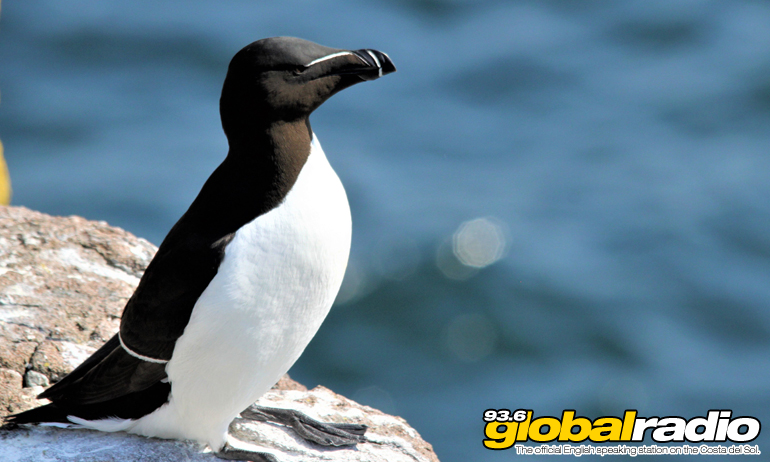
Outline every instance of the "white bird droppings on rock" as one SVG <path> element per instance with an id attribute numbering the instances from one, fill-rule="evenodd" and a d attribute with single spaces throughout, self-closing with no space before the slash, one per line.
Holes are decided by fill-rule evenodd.
<path id="1" fill-rule="evenodd" d="M 65 341 L 60 343 L 61 349 L 61 356 L 73 369 L 79 365 L 95 352 L 96 348 Z"/>

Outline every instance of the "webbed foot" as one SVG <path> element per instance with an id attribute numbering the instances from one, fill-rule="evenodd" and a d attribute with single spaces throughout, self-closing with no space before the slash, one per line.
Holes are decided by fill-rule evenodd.
<path id="1" fill-rule="evenodd" d="M 271 454 L 235 448 L 228 443 L 226 443 L 221 450 L 213 453 L 219 458 L 229 460 L 249 461 L 256 462 L 278 462 L 275 456 Z"/>
<path id="2" fill-rule="evenodd" d="M 368 427 L 366 425 L 354 424 L 324 423 L 311 418 L 299 411 L 288 409 L 279 409 L 252 405 L 240 414 L 243 418 L 258 421 L 266 421 L 278 423 L 293 428 L 303 439 L 320 445 L 337 447 L 346 446 L 352 446 L 358 443 L 368 441 L 364 435 Z"/>

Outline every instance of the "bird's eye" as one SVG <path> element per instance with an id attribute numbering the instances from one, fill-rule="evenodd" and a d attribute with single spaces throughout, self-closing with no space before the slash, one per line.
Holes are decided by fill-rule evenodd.
<path id="1" fill-rule="evenodd" d="M 293 69 L 292 72 L 295 75 L 300 75 L 308 68 L 303 65 L 300 66 L 298 66 Z"/>

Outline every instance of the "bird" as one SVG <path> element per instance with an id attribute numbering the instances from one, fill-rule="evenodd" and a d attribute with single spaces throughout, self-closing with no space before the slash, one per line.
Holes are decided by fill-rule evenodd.
<path id="1" fill-rule="evenodd" d="M 274 455 L 240 449 L 230 443 L 226 430 L 235 417 L 274 421 L 292 426 L 302 437 L 323 445 L 346 446 L 365 441 L 366 426 L 351 424 L 325 424 L 293 410 L 263 408 L 253 405 L 298 359 L 326 317 L 341 285 L 350 252 L 352 221 L 346 193 L 310 125 L 309 115 L 331 96 L 355 84 L 376 79 L 397 70 L 387 54 L 373 49 L 348 50 L 332 48 L 294 37 L 274 37 L 257 40 L 238 51 L 229 64 L 220 99 L 221 124 L 230 148 L 225 158 L 206 181 L 194 201 L 165 237 L 124 309 L 118 333 L 68 375 L 37 396 L 51 403 L 6 418 L 4 427 L 56 422 L 109 432 L 120 431 L 152 437 L 193 440 L 208 444 L 215 455 L 225 459 L 275 461 Z"/>

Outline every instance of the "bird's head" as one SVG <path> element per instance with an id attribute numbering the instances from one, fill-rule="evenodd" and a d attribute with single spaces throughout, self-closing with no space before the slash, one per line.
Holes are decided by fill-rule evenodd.
<path id="1" fill-rule="evenodd" d="M 274 37 L 253 42 L 238 52 L 230 63 L 220 102 L 220 109 L 223 125 L 228 137 L 257 124 L 269 124 L 283 121 L 288 122 L 304 119 L 332 95 L 341 90 L 365 80 L 373 80 L 396 70 L 390 58 L 384 53 L 375 50 L 365 49 L 351 51 L 326 47 L 306 40 L 292 37 Z"/>

